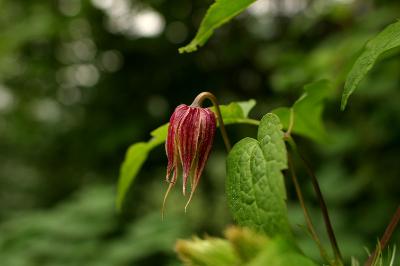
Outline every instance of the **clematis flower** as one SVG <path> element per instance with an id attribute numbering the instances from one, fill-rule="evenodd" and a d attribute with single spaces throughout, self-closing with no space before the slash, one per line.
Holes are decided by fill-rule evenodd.
<path id="1" fill-rule="evenodd" d="M 210 152 L 215 134 L 216 128 L 216 119 L 215 115 L 210 109 L 194 106 L 189 106 L 182 104 L 176 108 L 170 119 L 167 138 L 165 146 L 168 160 L 166 179 L 170 184 L 164 199 L 164 204 L 170 190 L 176 182 L 180 171 L 182 171 L 183 181 L 183 194 L 186 194 L 188 182 L 190 182 L 190 194 L 189 199 L 185 207 L 185 211 L 190 202 L 194 192 L 198 184 Z"/>

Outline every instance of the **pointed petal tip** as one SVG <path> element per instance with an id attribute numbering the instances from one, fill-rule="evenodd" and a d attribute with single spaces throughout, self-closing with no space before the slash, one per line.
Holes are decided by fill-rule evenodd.
<path id="1" fill-rule="evenodd" d="M 164 196 L 162 207 L 161 214 L 162 212 L 162 219 L 163 221 L 164 217 L 166 202 L 167 198 L 171 190 L 174 185 L 174 183 L 170 183 L 166 192 Z"/>
<path id="2" fill-rule="evenodd" d="M 196 189 L 197 184 L 193 184 L 195 185 L 193 186 L 188 200 L 184 208 L 185 210 L 185 214 L 187 211 L 187 209 L 191 201 L 193 196 Z"/>

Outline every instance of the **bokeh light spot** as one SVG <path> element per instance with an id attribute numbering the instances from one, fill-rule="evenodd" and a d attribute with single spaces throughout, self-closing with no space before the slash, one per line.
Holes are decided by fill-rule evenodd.
<path id="1" fill-rule="evenodd" d="M 110 50 L 102 53 L 100 57 L 100 61 L 101 67 L 102 69 L 108 72 L 115 72 L 119 70 L 122 66 L 123 62 L 123 58 L 120 52 L 116 50 Z"/>
<path id="2" fill-rule="evenodd" d="M 164 27 L 165 23 L 163 18 L 159 13 L 152 10 L 145 10 L 138 13 L 132 17 L 132 33 L 139 36 L 140 37 L 151 37 L 159 35 L 164 29 Z"/>
<path id="3" fill-rule="evenodd" d="M 169 106 L 167 100 L 163 97 L 159 95 L 152 95 L 148 100 L 147 105 L 147 109 L 150 115 L 154 117 L 161 118 L 165 116 L 166 116 L 168 109 Z"/>
<path id="4" fill-rule="evenodd" d="M 14 106 L 15 100 L 13 95 L 9 89 L 0 84 L 0 112 L 5 112 L 11 110 L 12 107 Z"/>
<path id="5" fill-rule="evenodd" d="M 97 69 L 94 65 L 88 64 L 83 64 L 75 67 L 75 76 L 76 80 L 80 86 L 89 87 L 91 87 L 95 85 L 98 81 L 99 77 L 99 73 Z"/>
<path id="6" fill-rule="evenodd" d="M 177 21 L 169 23 L 166 29 L 166 36 L 168 40 L 172 43 L 177 44 L 184 42 L 186 39 L 188 34 L 188 30 L 185 24 L 181 22 Z"/>
<path id="7" fill-rule="evenodd" d="M 74 16 L 78 15 L 81 9 L 81 1 L 79 0 L 59 0 L 58 2 L 58 6 L 61 13 L 66 16 Z"/>
<path id="8" fill-rule="evenodd" d="M 57 102 L 53 100 L 48 98 L 47 98 L 36 100 L 32 103 L 31 108 L 32 114 L 34 118 L 41 122 L 52 123 L 59 121 L 61 117 L 61 110 L 59 104 L 57 104 Z"/>

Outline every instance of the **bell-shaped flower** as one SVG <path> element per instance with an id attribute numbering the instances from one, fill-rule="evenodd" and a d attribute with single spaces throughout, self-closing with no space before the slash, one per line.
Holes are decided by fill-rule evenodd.
<path id="1" fill-rule="evenodd" d="M 170 190 L 176 182 L 180 171 L 182 171 L 183 181 L 183 194 L 186 194 L 188 183 L 188 179 L 190 184 L 190 194 L 189 199 L 185 207 L 185 211 L 189 203 L 198 184 L 211 150 L 216 129 L 216 119 L 215 115 L 210 109 L 193 106 L 189 106 L 182 104 L 176 108 L 170 119 L 167 138 L 165 146 L 168 160 L 166 179 L 170 184 L 164 199 L 164 204 Z"/>

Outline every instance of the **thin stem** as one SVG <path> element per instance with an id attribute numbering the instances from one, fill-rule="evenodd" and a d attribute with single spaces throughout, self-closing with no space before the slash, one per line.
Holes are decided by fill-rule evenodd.
<path id="1" fill-rule="evenodd" d="M 245 118 L 241 118 L 243 119 L 236 119 L 236 122 L 239 123 L 247 124 L 252 125 L 258 126 L 260 125 L 260 121 L 255 119 Z"/>
<path id="2" fill-rule="evenodd" d="M 397 208 L 397 209 L 387 227 L 377 247 L 374 251 L 369 257 L 364 266 L 370 266 L 375 259 L 378 253 L 379 253 L 379 249 L 382 250 L 386 247 L 392 235 L 400 220 L 400 204 Z"/>
<path id="3" fill-rule="evenodd" d="M 319 248 L 321 257 L 327 262 L 329 263 L 329 259 L 325 250 L 321 243 L 321 242 L 317 234 L 313 224 L 307 208 L 305 204 L 304 198 L 294 169 L 292 158 L 290 154 L 288 154 L 288 164 L 291 175 L 292 180 L 295 187 L 296 193 L 304 215 L 307 225 L 309 232 Z"/>
<path id="4" fill-rule="evenodd" d="M 227 133 L 223 120 L 222 116 L 217 99 L 212 93 L 208 92 L 202 92 L 195 98 L 191 106 L 196 106 L 201 107 L 203 102 L 205 99 L 209 99 L 211 101 L 215 108 L 217 115 L 217 117 L 221 133 L 227 152 L 231 151 L 231 146 Z"/>
<path id="5" fill-rule="evenodd" d="M 292 107 L 290 110 L 290 115 L 288 129 L 286 133 L 286 135 L 290 136 L 292 130 L 294 125 L 294 110 Z"/>
<path id="6" fill-rule="evenodd" d="M 340 250 L 338 246 L 337 242 L 329 216 L 328 210 L 320 188 L 318 180 L 309 163 L 303 155 L 299 151 L 295 142 L 290 136 L 286 136 L 286 139 L 291 147 L 297 154 L 301 159 L 307 171 L 311 178 L 312 184 L 315 192 L 317 196 L 322 213 L 325 225 L 335 258 L 342 263 L 342 258 Z"/>

